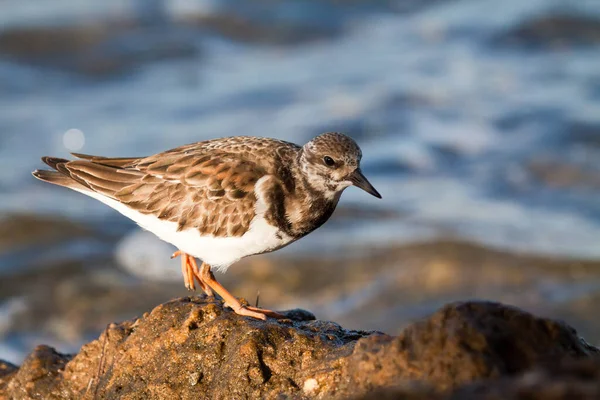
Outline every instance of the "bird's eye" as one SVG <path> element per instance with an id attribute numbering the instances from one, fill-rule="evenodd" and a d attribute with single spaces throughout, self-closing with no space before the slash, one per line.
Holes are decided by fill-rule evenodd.
<path id="1" fill-rule="evenodd" d="M 325 156 L 323 159 L 324 164 L 330 167 L 335 165 L 335 161 L 329 156 Z"/>

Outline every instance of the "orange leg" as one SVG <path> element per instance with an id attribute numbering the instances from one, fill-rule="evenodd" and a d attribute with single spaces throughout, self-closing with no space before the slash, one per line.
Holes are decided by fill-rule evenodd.
<path id="1" fill-rule="evenodd" d="M 266 320 L 267 316 L 274 318 L 284 318 L 286 317 L 274 311 L 248 306 L 244 306 L 219 283 L 215 278 L 208 264 L 203 263 L 200 269 L 200 274 L 204 283 L 214 290 L 218 294 L 222 297 L 226 305 L 233 309 L 234 312 L 240 315 L 247 316 L 263 320 Z"/>
<path id="2" fill-rule="evenodd" d="M 190 267 L 189 258 L 187 257 L 182 257 L 182 262 L 185 262 L 186 266 L 186 270 L 187 280 L 189 284 L 188 290 L 196 291 L 194 290 L 196 290 L 194 277 L 193 272 Z"/>
<path id="3" fill-rule="evenodd" d="M 203 281 L 198 268 L 195 258 L 190 256 L 182 251 L 176 251 L 171 258 L 174 258 L 180 256 L 181 258 L 181 265 L 184 282 L 185 287 L 189 290 L 196 290 L 195 281 L 197 281 L 202 290 L 206 293 L 207 296 L 212 297 L 213 293 L 210 287 Z"/>
<path id="4" fill-rule="evenodd" d="M 201 275 L 195 258 L 188 255 L 187 259 L 188 267 L 189 265 L 188 271 L 191 270 L 194 278 L 198 281 L 202 289 L 208 297 L 213 297 L 214 295 L 212 290 L 208 283 L 204 281 Z"/>

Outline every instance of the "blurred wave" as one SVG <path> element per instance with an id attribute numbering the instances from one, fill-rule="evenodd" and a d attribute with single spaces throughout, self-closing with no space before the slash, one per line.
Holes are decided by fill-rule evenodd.
<path id="1" fill-rule="evenodd" d="M 600 69 L 600 8 L 595 1 L 568 2 L 540 0 L 495 2 L 490 0 L 404 1 L 189 1 L 33 1 L 3 0 L 0 5 L 0 156 L 7 167 L 0 170 L 0 209 L 4 212 L 59 214 L 123 230 L 131 229 L 130 223 L 102 205 L 77 194 L 35 182 L 29 175 L 44 154 L 66 157 L 70 151 L 117 156 L 146 155 L 191 142 L 220 136 L 241 135 L 272 136 L 300 143 L 325 130 L 343 130 L 357 139 L 364 150 L 364 170 L 384 197 L 380 203 L 352 188 L 344 195 L 343 204 L 390 214 L 391 218 L 342 217 L 307 238 L 299 246 L 337 247 L 349 243 L 381 244 L 450 234 L 493 245 L 528 251 L 588 257 L 600 257 Z"/>

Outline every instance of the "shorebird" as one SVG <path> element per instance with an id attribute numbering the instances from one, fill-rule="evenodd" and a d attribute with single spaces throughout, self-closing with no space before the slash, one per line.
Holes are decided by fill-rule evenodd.
<path id="1" fill-rule="evenodd" d="M 303 237 L 319 227 L 330 218 L 345 188 L 354 185 L 376 197 L 382 198 L 360 170 L 362 152 L 354 140 L 340 133 L 330 132 L 318 136 L 302 146 L 277 139 L 239 136 L 215 139 L 186 145 L 147 157 L 133 158 L 112 158 L 73 153 L 76 161 L 47 156 L 41 159 L 54 170 L 36 170 L 32 174 L 40 180 L 67 187 L 101 201 L 177 248 L 172 257 L 180 256 L 185 286 L 195 291 L 196 283 L 210 297 L 215 291 L 235 313 L 260 319 L 282 316 L 274 311 L 244 305 L 224 288 L 215 278 L 211 268 L 224 271 L 235 262 L 245 257 L 277 250 Z M 195 259 L 203 260 L 200 268 Z"/>

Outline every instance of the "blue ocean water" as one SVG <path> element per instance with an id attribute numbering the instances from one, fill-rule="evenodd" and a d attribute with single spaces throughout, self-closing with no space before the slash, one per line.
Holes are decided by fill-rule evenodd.
<path id="1" fill-rule="evenodd" d="M 154 34 L 131 35 L 104 50 L 118 55 L 138 52 L 166 37 L 186 46 L 185 56 L 142 62 L 124 73 L 98 79 L 61 66 L 61 60 L 30 62 L 0 52 L 0 178 L 0 211 L 60 214 L 98 225 L 108 224 L 130 229 L 131 225 L 112 210 L 84 196 L 35 181 L 30 174 L 42 155 L 68 156 L 69 151 L 116 156 L 146 155 L 191 142 L 222 136 L 241 135 L 270 136 L 301 143 L 326 130 L 341 130 L 356 138 L 363 150 L 363 169 L 384 197 L 381 202 L 354 188 L 347 189 L 341 205 L 379 210 L 386 218 L 342 218 L 301 241 L 306 246 L 329 249 L 354 243 L 380 245 L 451 235 L 515 250 L 582 257 L 600 257 L 600 133 L 600 50 L 592 45 L 569 45 L 546 48 L 505 44 L 499 38 L 529 20 L 563 14 L 600 18 L 600 5 L 594 1 L 567 2 L 542 0 L 497 2 L 492 0 L 335 2 L 295 1 L 269 2 L 219 1 L 33 1 L 5 0 L 0 3 L 0 33 L 18 29 L 94 24 L 109 20 L 145 19 L 155 26 Z M 292 26 L 292 36 L 314 31 L 316 39 L 289 43 L 258 42 L 209 30 L 195 31 L 181 27 L 193 16 L 205 18 L 219 15 L 233 16 L 261 27 Z M 575 183 L 554 185 L 539 177 L 555 165 L 575 168 Z"/>

